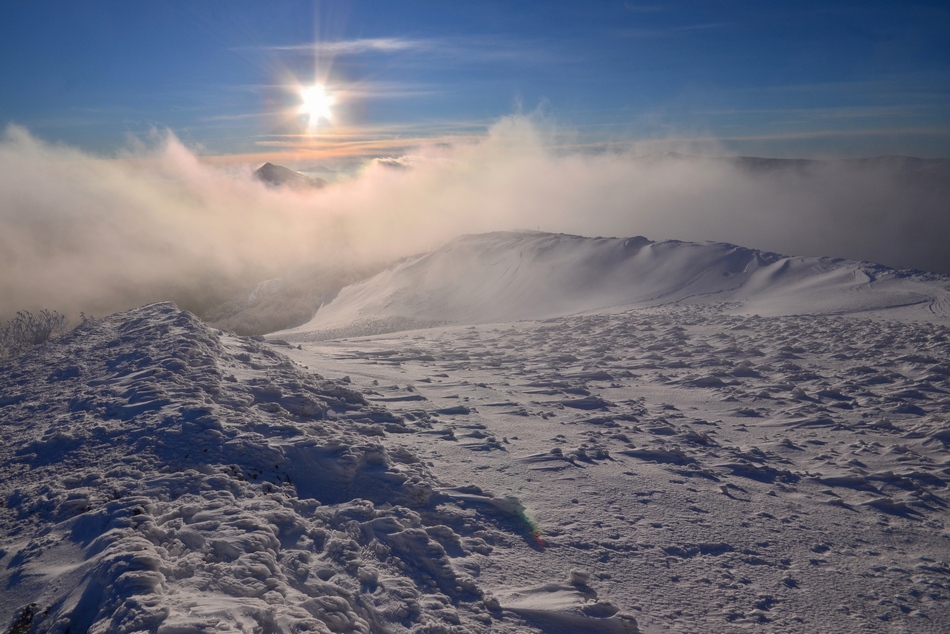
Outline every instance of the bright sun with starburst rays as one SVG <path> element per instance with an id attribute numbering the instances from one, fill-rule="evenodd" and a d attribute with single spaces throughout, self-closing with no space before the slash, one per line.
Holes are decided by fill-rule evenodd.
<path id="1" fill-rule="evenodd" d="M 332 95 L 328 93 L 325 86 L 321 84 L 317 84 L 312 86 L 300 88 L 300 97 L 302 102 L 299 108 L 299 113 L 307 117 L 308 121 L 308 127 L 315 128 L 321 119 L 328 122 L 332 121 L 332 107 L 335 103 L 335 99 Z"/>

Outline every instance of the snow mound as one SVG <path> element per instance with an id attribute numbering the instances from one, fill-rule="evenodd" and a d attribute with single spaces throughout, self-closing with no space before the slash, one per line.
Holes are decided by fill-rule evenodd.
<path id="1" fill-rule="evenodd" d="M 574 570 L 566 583 L 550 583 L 532 587 L 510 590 L 493 597 L 499 606 L 524 616 L 538 624 L 547 633 L 634 634 L 639 631 L 635 619 L 624 614 L 614 619 L 607 618 L 618 615 L 619 609 L 612 602 L 599 600 L 596 592 L 588 586 L 589 573 Z"/>
<path id="2" fill-rule="evenodd" d="M 0 471 L 0 584 L 4 589 L 0 626 L 31 632 L 366 632 L 511 632 L 531 629 L 517 611 L 497 611 L 476 579 L 479 563 L 518 529 L 504 514 L 484 511 L 499 506 L 488 493 L 462 494 L 439 484 L 412 452 L 382 438 L 411 432 L 405 421 L 340 384 L 300 370 L 294 363 L 258 342 L 213 331 L 167 302 L 85 323 L 62 339 L 50 342 L 0 369 Z M 612 627 L 612 614 L 580 615 Z"/>
<path id="3" fill-rule="evenodd" d="M 826 258 L 784 256 L 722 243 L 653 242 L 645 238 L 592 238 L 535 232 L 513 233 L 501 232 L 461 237 L 432 252 L 404 260 L 372 278 L 343 289 L 333 301 L 321 307 L 309 323 L 280 334 L 285 339 L 301 340 L 375 334 L 437 325 L 486 323 L 545 318 L 609 309 L 656 306 L 677 303 L 735 303 L 735 311 L 768 315 L 869 313 L 887 310 L 889 318 L 936 320 L 950 319 L 950 277 L 897 270 L 869 263 Z"/>

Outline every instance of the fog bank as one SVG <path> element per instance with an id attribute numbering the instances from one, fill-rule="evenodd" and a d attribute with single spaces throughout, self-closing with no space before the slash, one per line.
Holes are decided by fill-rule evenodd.
<path id="1" fill-rule="evenodd" d="M 364 266 L 426 250 L 462 233 L 520 229 L 612 236 L 643 235 L 651 239 L 714 240 L 797 255 L 828 255 L 950 273 L 950 177 L 947 162 L 888 159 L 865 161 L 754 161 L 627 153 L 573 153 L 556 150 L 558 134 L 523 115 L 500 119 L 477 144 L 421 149 L 409 156 L 371 162 L 357 175 L 316 191 L 273 189 L 249 177 L 252 168 L 230 173 L 204 163 L 171 134 L 120 158 L 105 159 L 39 140 L 20 127 L 9 127 L 0 141 L 0 319 L 19 309 L 49 308 L 72 314 L 82 311 L 97 315 L 168 298 L 199 312 L 253 283 L 311 265 L 342 268 Z"/>

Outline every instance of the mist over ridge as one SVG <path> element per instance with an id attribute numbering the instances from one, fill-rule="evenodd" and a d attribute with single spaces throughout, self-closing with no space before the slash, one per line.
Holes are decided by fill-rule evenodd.
<path id="1" fill-rule="evenodd" d="M 871 263 L 821 257 L 788 256 L 716 242 L 651 241 L 645 238 L 592 238 L 532 231 L 528 232 L 495 232 L 462 236 L 433 251 L 405 259 L 370 278 L 347 286 L 323 303 L 308 322 L 272 335 L 279 340 L 304 343 L 435 327 L 503 323 L 557 319 L 575 315 L 610 313 L 664 306 L 712 306 L 728 314 L 770 317 L 788 315 L 847 315 L 933 323 L 950 322 L 950 276 L 893 269 Z"/>
<path id="2" fill-rule="evenodd" d="M 745 158 L 706 158 L 673 154 L 644 156 L 635 152 L 590 154 L 557 149 L 559 134 L 530 116 L 517 115 L 500 119 L 477 144 L 423 148 L 397 160 L 405 169 L 393 169 L 384 162 L 369 162 L 359 173 L 314 191 L 269 187 L 250 177 L 253 167 L 231 172 L 207 164 L 169 132 L 147 149 L 107 159 L 41 141 L 22 128 L 9 126 L 0 142 L 0 318 L 20 309 L 51 308 L 74 314 L 82 311 L 99 315 L 166 298 L 199 312 L 264 279 L 283 276 L 304 266 L 353 270 L 429 250 L 462 233 L 529 229 L 592 236 L 645 236 L 653 240 L 719 241 L 793 255 L 833 256 L 950 274 L 950 256 L 944 242 L 950 231 L 950 168 L 946 162 L 893 157 L 863 160 L 791 161 Z"/>

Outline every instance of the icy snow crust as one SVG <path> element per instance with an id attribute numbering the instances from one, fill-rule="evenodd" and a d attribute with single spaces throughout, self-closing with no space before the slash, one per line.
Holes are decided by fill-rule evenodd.
<path id="1" fill-rule="evenodd" d="M 642 632 L 944 632 L 950 630 L 950 419 L 950 278 L 828 258 L 788 257 L 729 245 L 586 238 L 535 233 L 499 233 L 460 238 L 429 254 L 411 258 L 362 283 L 346 288 L 305 326 L 273 335 L 303 346 L 285 353 L 327 376 L 345 377 L 371 401 L 386 406 L 416 431 L 402 440 L 437 476 L 519 499 L 539 537 L 539 551 L 496 550 L 477 575 L 505 613 L 519 614 L 544 631 L 572 631 L 569 619 L 599 611 L 560 579 L 587 579 L 619 609 L 636 614 Z"/>
<path id="2" fill-rule="evenodd" d="M 0 369 L 0 626 L 14 632 L 663 632 L 945 632 L 950 626 L 950 454 L 950 333 L 946 278 L 839 260 L 785 257 L 727 245 L 584 238 L 527 233 L 468 236 L 342 291 L 308 326 L 278 335 L 269 344 L 212 330 L 170 304 L 157 304 L 89 323 Z M 299 350 L 277 339 L 302 341 Z"/>
<path id="3" fill-rule="evenodd" d="M 734 302 L 734 312 L 759 315 L 888 313 L 888 318 L 930 321 L 950 321 L 950 277 L 897 270 L 870 263 L 827 258 L 792 257 L 721 243 L 653 242 L 645 238 L 592 238 L 535 232 L 500 232 L 461 237 L 430 253 L 410 258 L 363 282 L 345 288 L 308 323 L 280 334 L 283 339 L 301 341 L 374 334 L 438 325 L 484 323 L 546 318 L 590 311 L 671 304 Z"/>
<path id="4" fill-rule="evenodd" d="M 158 304 L 91 322 L 0 369 L 0 471 L 0 501 L 0 626 L 19 632 L 402 632 L 532 631 L 517 611 L 505 611 L 474 577 L 495 549 L 532 539 L 518 518 L 520 502 L 495 498 L 474 487 L 456 489 L 440 484 L 398 439 L 411 434 L 404 420 L 342 385 L 303 371 L 261 343 L 215 332 L 170 304 Z M 585 577 L 561 582 L 561 606 L 528 616 L 592 631 L 637 631 L 636 623 L 598 596 Z"/>
<path id="5" fill-rule="evenodd" d="M 557 583 L 538 584 L 537 579 L 565 577 L 571 569 L 587 571 L 600 593 L 622 610 L 634 612 L 643 632 L 946 632 L 950 626 L 950 494 L 950 329 L 946 325 L 825 316 L 748 316 L 727 314 L 720 306 L 663 307 L 490 325 L 445 327 L 310 344 L 287 354 L 329 376 L 347 375 L 371 402 L 384 404 L 420 431 L 405 440 L 439 477 L 470 481 L 482 490 L 517 496 L 535 520 L 545 547 L 539 553 L 495 552 L 478 577 L 505 609 L 527 617 L 570 603 Z M 532 620 L 545 631 L 561 631 L 541 617 Z"/>

